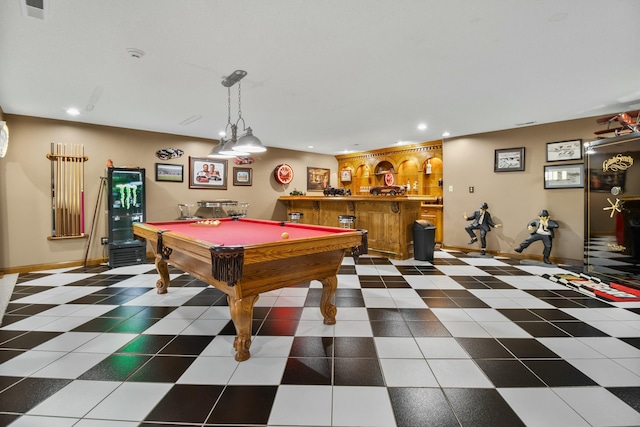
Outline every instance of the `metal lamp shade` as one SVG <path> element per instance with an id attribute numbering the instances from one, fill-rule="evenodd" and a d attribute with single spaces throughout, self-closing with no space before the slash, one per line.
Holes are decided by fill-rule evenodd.
<path id="1" fill-rule="evenodd" d="M 267 147 L 264 147 L 259 139 L 253 135 L 251 127 L 248 127 L 245 134 L 238 139 L 238 143 L 234 145 L 232 149 L 236 151 L 241 151 L 250 153 L 265 152 Z"/>

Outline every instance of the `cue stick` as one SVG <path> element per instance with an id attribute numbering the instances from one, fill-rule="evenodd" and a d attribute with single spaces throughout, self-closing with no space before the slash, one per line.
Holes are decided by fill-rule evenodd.
<path id="1" fill-rule="evenodd" d="M 84 206 L 84 146 L 82 143 L 81 148 L 81 156 L 82 154 L 81 163 L 81 175 L 80 180 L 81 178 L 80 192 L 81 198 L 80 205 L 81 203 L 80 212 L 80 234 L 84 234 L 85 229 Z"/>
<path id="2" fill-rule="evenodd" d="M 51 158 L 51 186 L 52 208 L 52 236 L 56 237 L 56 226 L 55 203 L 55 159 Z M 51 155 L 55 155 L 54 147 L 54 143 L 51 141 Z"/>
<path id="3" fill-rule="evenodd" d="M 60 144 L 57 144 L 56 147 L 57 171 L 56 172 L 57 176 L 56 185 L 56 209 L 57 231 L 57 235 L 59 238 L 62 234 L 61 211 L 61 199 L 62 195 L 60 185 L 61 187 L 61 169 L 62 167 L 60 154 L 62 150 Z"/>
<path id="4" fill-rule="evenodd" d="M 77 187 L 76 183 L 77 179 L 77 152 L 77 146 L 78 145 L 74 144 L 70 146 L 72 147 L 71 167 L 72 175 L 70 183 L 71 185 L 71 201 L 72 199 L 71 208 L 71 235 L 77 235 L 77 220 L 76 218 L 77 210 L 76 206 L 78 201 L 77 198 Z"/>
<path id="5" fill-rule="evenodd" d="M 63 168 L 63 178 L 62 182 L 63 196 L 63 211 L 62 215 L 63 221 L 63 235 L 66 236 L 68 235 L 68 189 L 66 184 L 68 179 L 67 151 L 67 145 L 66 142 L 63 146 L 63 156 L 62 160 Z"/>

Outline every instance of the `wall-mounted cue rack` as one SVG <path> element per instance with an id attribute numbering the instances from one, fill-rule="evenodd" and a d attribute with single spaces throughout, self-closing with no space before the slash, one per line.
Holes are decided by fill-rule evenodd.
<path id="1" fill-rule="evenodd" d="M 84 154 L 84 146 L 80 144 L 59 144 L 51 142 L 51 152 L 45 156 L 51 161 L 52 224 L 52 234 L 47 238 L 51 240 L 58 239 L 81 238 L 88 237 L 85 233 L 84 200 L 84 162 L 89 159 Z"/>

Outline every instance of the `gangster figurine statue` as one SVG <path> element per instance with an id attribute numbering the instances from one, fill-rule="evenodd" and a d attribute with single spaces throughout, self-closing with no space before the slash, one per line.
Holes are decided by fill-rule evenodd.
<path id="1" fill-rule="evenodd" d="M 532 243 L 541 239 L 544 245 L 543 254 L 543 260 L 545 264 L 551 264 L 549 258 L 552 247 L 552 240 L 554 236 L 554 229 L 560 226 L 554 221 L 549 219 L 549 214 L 547 210 L 541 210 L 539 214 L 539 218 L 531 221 L 528 225 L 528 229 L 531 235 L 525 239 L 518 247 L 514 249 L 516 252 L 520 253 Z"/>
<path id="2" fill-rule="evenodd" d="M 503 224 L 495 224 L 491 218 L 491 214 L 487 211 L 488 207 L 487 203 L 483 203 L 478 210 L 475 211 L 471 216 L 467 216 L 466 211 L 463 216 L 465 220 L 474 222 L 464 228 L 471 238 L 470 245 L 478 241 L 478 238 L 473 230 L 480 229 L 481 252 L 482 256 L 486 254 L 486 233 L 490 231 L 492 227 L 499 227 Z"/>

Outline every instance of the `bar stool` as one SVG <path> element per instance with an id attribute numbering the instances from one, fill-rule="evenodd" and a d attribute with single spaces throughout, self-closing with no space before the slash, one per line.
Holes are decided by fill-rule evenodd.
<path id="1" fill-rule="evenodd" d="M 339 215 L 338 217 L 338 221 L 342 224 L 343 228 L 351 228 L 351 225 L 355 222 L 356 216 L 350 215 Z"/>
<path id="2" fill-rule="evenodd" d="M 303 213 L 299 212 L 290 212 L 288 215 L 292 223 L 300 223 L 301 218 L 303 215 Z"/>

